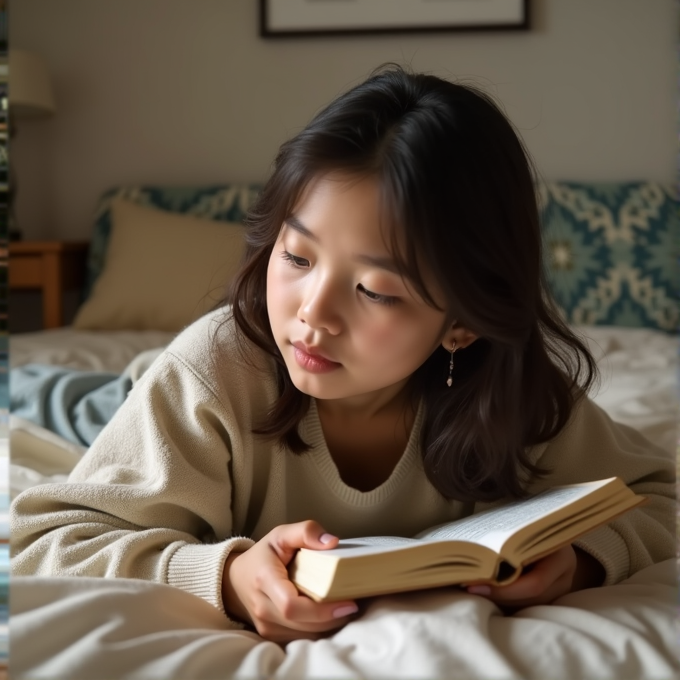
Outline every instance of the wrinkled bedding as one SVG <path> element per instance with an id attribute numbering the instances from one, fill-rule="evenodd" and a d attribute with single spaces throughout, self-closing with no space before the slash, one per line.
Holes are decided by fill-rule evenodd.
<path id="1" fill-rule="evenodd" d="M 70 327 L 64 327 L 44 331 L 11 335 L 9 345 L 10 368 L 30 364 L 60 365 L 67 368 L 91 371 L 122 373 L 137 355 L 147 350 L 165 346 L 175 337 L 176 333 L 157 331 L 89 331 L 77 330 Z"/>
<path id="2" fill-rule="evenodd" d="M 263 640 L 253 632 L 230 630 L 224 618 L 205 601 L 170 586 L 125 579 L 15 577 L 11 590 L 11 665 L 13 678 L 171 678 L 196 680 L 218 678 L 493 678 L 665 680 L 680 677 L 678 657 L 677 579 L 675 559 L 653 566 L 616 585 L 569 594 L 550 606 L 529 607 L 509 617 L 485 599 L 452 588 L 382 597 L 367 601 L 362 616 L 324 641 L 296 641 L 283 648 Z M 601 387 L 592 396 L 613 418 L 637 428 L 674 457 L 677 440 L 678 404 L 677 392 L 678 340 L 656 331 L 604 328 L 582 329 L 602 371 Z M 11 495 L 37 483 L 63 480 L 85 449 L 27 420 L 11 418 Z M 130 341 L 123 367 L 121 350 L 111 350 L 119 363 L 115 367 L 95 357 L 76 356 L 72 337 L 57 352 L 61 358 L 86 359 L 81 369 L 121 372 L 137 353 L 159 345 Z M 49 350 L 33 337 L 32 352 L 12 349 L 14 364 L 36 362 L 36 355 L 49 358 Z M 94 340 L 104 347 L 106 339 L 97 336 L 87 347 L 91 354 Z"/>
<path id="3" fill-rule="evenodd" d="M 40 426 L 75 444 L 89 446 L 123 403 L 134 383 L 162 352 L 162 347 L 139 353 L 120 374 L 111 372 L 75 369 L 62 366 L 31 363 L 11 368 L 9 376 L 12 387 L 10 397 L 10 409 L 14 417 L 23 419 Z"/>
<path id="4" fill-rule="evenodd" d="M 147 678 L 193 680 L 224 678 L 373 678 L 589 680 L 603 678 L 622 680 L 670 680 L 678 675 L 675 570 L 672 560 L 654 566 L 617 585 L 569 594 L 552 605 L 526 608 L 513 616 L 504 616 L 490 601 L 449 588 L 380 598 L 368 602 L 362 616 L 326 640 L 290 642 L 284 649 L 252 633 L 227 629 L 220 613 L 203 600 L 169 586 L 127 579 L 109 580 L 86 578 L 15 578 L 12 583 L 11 613 L 12 677 L 91 679 L 98 678 Z"/>
<path id="5" fill-rule="evenodd" d="M 590 396 L 615 420 L 636 428 L 649 439 L 663 448 L 675 460 L 678 443 L 678 424 L 680 415 L 679 394 L 678 354 L 680 347 L 677 337 L 649 329 L 641 329 L 606 327 L 583 327 L 577 330 L 584 336 L 600 370 L 600 386 L 592 391 Z"/>

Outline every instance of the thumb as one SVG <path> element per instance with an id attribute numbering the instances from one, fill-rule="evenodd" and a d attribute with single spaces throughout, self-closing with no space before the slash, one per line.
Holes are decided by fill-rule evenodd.
<path id="1" fill-rule="evenodd" d="M 280 525 L 270 532 L 268 543 L 283 563 L 288 564 L 298 549 L 303 548 L 315 550 L 321 550 L 333 548 L 337 546 L 339 538 L 326 532 L 320 524 L 310 520 L 287 525 Z"/>

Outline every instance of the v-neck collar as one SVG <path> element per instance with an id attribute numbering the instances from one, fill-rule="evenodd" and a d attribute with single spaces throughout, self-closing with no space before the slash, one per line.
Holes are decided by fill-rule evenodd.
<path id="1" fill-rule="evenodd" d="M 417 410 L 405 450 L 389 477 L 380 485 L 369 491 L 362 491 L 346 484 L 341 478 L 337 467 L 331 455 L 325 440 L 318 412 L 316 399 L 311 398 L 309 410 L 301 424 L 303 429 L 303 439 L 313 447 L 309 453 L 322 476 L 328 483 L 336 495 L 352 505 L 371 505 L 381 502 L 392 494 L 405 480 L 412 473 L 419 456 L 419 443 L 424 407 L 421 399 Z"/>

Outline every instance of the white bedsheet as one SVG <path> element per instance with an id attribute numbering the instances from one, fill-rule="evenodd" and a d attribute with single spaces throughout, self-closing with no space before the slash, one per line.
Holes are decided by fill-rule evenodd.
<path id="1" fill-rule="evenodd" d="M 76 680 L 127 678 L 177 680 L 212 680 L 216 678 L 335 678 L 377 678 L 563 680 L 672 680 L 680 673 L 677 657 L 678 633 L 674 559 L 645 569 L 621 584 L 569 594 L 551 605 L 526 608 L 513 616 L 504 616 L 490 601 L 451 588 L 377 598 L 367 604 L 362 616 L 325 640 L 291 642 L 284 649 L 249 632 L 228 629 L 221 614 L 205 601 L 175 588 L 154 583 L 125 579 L 109 580 L 86 578 L 16 578 L 11 582 L 11 666 L 13 678 L 66 678 Z"/>
<path id="2" fill-rule="evenodd" d="M 136 355 L 146 350 L 166 346 L 177 334 L 160 331 L 88 331 L 76 330 L 72 326 L 32 333 L 15 334 L 10 336 L 10 368 L 31 363 L 59 365 L 75 369 L 121 373 Z"/>
<path id="3" fill-rule="evenodd" d="M 573 593 L 548 606 L 526 608 L 513 616 L 505 616 L 489 601 L 451 588 L 377 598 L 369 602 L 361 617 L 327 639 L 314 642 L 296 641 L 282 648 L 249 632 L 229 630 L 222 615 L 202 600 L 172 587 L 142 581 L 80 578 L 14 578 L 11 587 L 11 665 L 13 678 L 151 678 L 199 680 L 217 678 L 422 678 L 574 680 L 667 680 L 679 678 L 677 596 L 675 559 L 650 567 L 617 585 Z M 581 328 L 602 370 L 602 385 L 593 397 L 616 420 L 632 425 L 675 457 L 678 419 L 677 375 L 678 339 L 654 331 L 606 328 Z M 13 363 L 48 362 L 95 370 L 122 370 L 136 353 L 168 342 L 170 337 L 150 334 L 143 338 L 124 334 L 89 334 L 81 347 L 73 331 L 65 330 L 12 338 Z M 83 450 L 25 421 L 11 419 L 11 494 L 37 483 L 63 480 Z"/>
<path id="4" fill-rule="evenodd" d="M 600 370 L 601 380 L 599 388 L 592 391 L 590 397 L 616 421 L 629 425 L 639 430 L 649 439 L 663 448 L 674 458 L 677 452 L 680 411 L 678 385 L 678 353 L 680 348 L 678 337 L 647 329 L 640 329 L 592 326 L 577 329 L 585 338 Z"/>

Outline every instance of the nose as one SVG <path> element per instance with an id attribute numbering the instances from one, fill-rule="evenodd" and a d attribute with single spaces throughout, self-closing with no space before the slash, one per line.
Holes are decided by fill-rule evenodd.
<path id="1" fill-rule="evenodd" d="M 340 333 L 342 326 L 342 315 L 340 311 L 340 295 L 334 282 L 328 278 L 313 277 L 309 282 L 299 306 L 297 316 L 299 320 L 314 330 L 323 330 L 332 335 L 336 335 Z"/>

